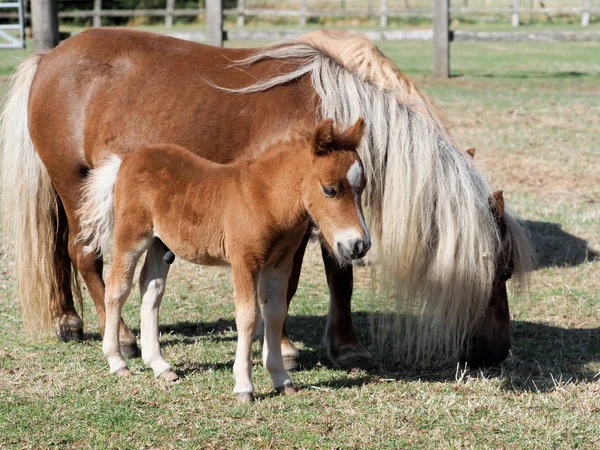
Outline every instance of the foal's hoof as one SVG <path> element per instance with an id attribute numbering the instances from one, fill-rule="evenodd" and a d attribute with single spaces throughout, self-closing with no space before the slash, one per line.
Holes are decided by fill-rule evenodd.
<path id="1" fill-rule="evenodd" d="M 57 337 L 64 342 L 75 341 L 83 341 L 83 323 L 80 317 L 74 312 L 60 315 L 54 319 L 54 330 Z"/>
<path id="2" fill-rule="evenodd" d="M 167 382 L 173 382 L 178 381 L 179 377 L 176 372 L 170 369 L 160 374 L 158 378 L 163 380 Z"/>
<path id="3" fill-rule="evenodd" d="M 127 359 L 139 357 L 140 355 L 140 351 L 136 343 L 132 343 L 128 344 L 120 345 L 120 351 L 122 356 Z"/>
<path id="4" fill-rule="evenodd" d="M 251 403 L 255 400 L 252 393 L 236 393 L 236 398 L 239 404 L 240 403 L 244 403 L 246 404 Z"/>
<path id="5" fill-rule="evenodd" d="M 286 395 L 294 395 L 298 393 L 298 388 L 296 388 L 293 384 L 289 384 L 282 387 L 276 388 L 277 393 L 283 393 Z"/>
<path id="6" fill-rule="evenodd" d="M 129 368 L 125 367 L 126 368 L 122 368 L 115 372 L 115 375 L 119 377 L 128 377 L 132 374 Z"/>

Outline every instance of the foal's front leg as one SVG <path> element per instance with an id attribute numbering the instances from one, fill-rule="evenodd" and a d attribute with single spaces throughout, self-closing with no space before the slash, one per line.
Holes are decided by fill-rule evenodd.
<path id="1" fill-rule="evenodd" d="M 251 359 L 251 349 L 253 340 L 260 317 L 259 309 L 257 304 L 256 281 L 256 274 L 243 263 L 237 264 L 232 264 L 235 304 L 235 316 L 238 335 L 236 355 L 233 370 L 235 381 L 234 392 L 240 402 L 252 402 L 254 389 L 251 379 L 252 364 Z"/>
<path id="2" fill-rule="evenodd" d="M 275 389 L 279 391 L 283 391 L 287 394 L 292 394 L 298 392 L 284 366 L 281 343 L 282 330 L 287 314 L 287 300 L 286 296 L 293 260 L 288 262 L 281 263 L 276 267 L 268 267 L 262 270 L 259 277 L 259 295 L 265 328 L 263 350 L 263 365 L 270 375 Z"/>

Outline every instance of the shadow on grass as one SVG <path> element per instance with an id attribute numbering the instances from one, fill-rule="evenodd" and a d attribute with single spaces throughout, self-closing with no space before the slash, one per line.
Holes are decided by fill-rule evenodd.
<path id="1" fill-rule="evenodd" d="M 587 241 L 565 232 L 560 224 L 547 222 L 535 221 L 526 221 L 521 222 L 529 232 L 530 236 L 536 255 L 538 267 L 550 267 L 573 266 L 598 259 L 599 255 L 588 245 Z"/>
<path id="2" fill-rule="evenodd" d="M 554 390 L 561 381 L 594 382 L 600 377 L 597 367 L 600 362 L 600 328 L 584 329 L 571 329 L 524 321 L 513 321 L 512 326 L 513 347 L 511 354 L 501 367 L 467 372 L 469 376 L 500 377 L 502 389 L 513 391 L 545 392 Z M 379 364 L 378 369 L 349 377 L 345 375 L 310 385 L 315 387 L 342 388 L 362 385 L 366 383 L 390 380 L 441 382 L 456 381 L 458 366 L 453 362 L 443 365 L 415 365 L 390 360 L 374 351 Z M 327 358 L 321 338 L 327 321 L 325 316 L 290 316 L 288 326 L 292 340 L 301 345 L 298 370 L 307 371 L 322 367 L 333 368 Z M 235 321 L 221 319 L 216 322 L 195 324 L 186 322 L 161 327 L 162 332 L 169 331 L 172 335 L 169 340 L 170 344 L 182 343 L 186 344 L 198 338 L 209 338 L 218 340 L 236 339 L 229 334 L 224 337 L 221 333 L 235 329 Z M 371 321 L 380 319 L 365 312 L 353 313 L 353 321 L 361 342 L 370 347 L 371 342 L 369 331 Z M 209 364 L 191 362 L 181 367 L 183 373 L 201 370 L 231 368 L 233 364 L 232 360 L 225 363 Z"/>
<path id="3" fill-rule="evenodd" d="M 517 72 L 493 73 L 469 73 L 473 77 L 492 78 L 519 79 L 574 79 L 589 78 L 593 79 L 599 77 L 599 74 L 586 72 L 572 71 L 547 72 L 541 71 L 519 71 Z"/>
<path id="4" fill-rule="evenodd" d="M 503 365 L 503 386 L 506 390 L 543 392 L 554 390 L 559 383 L 571 381 L 586 382 L 597 382 L 600 378 L 600 372 L 598 368 L 600 361 L 600 328 L 565 328 L 537 323 L 521 321 L 515 321 L 512 325 L 512 333 L 513 347 L 512 354 Z"/>

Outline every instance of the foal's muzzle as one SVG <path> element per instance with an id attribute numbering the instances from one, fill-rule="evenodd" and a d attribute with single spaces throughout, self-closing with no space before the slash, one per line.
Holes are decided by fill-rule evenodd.
<path id="1" fill-rule="evenodd" d="M 351 242 L 350 242 L 348 247 L 339 242 L 337 245 L 339 254 L 345 257 L 347 257 L 353 260 L 363 258 L 371 247 L 371 243 L 370 240 L 357 239 Z"/>

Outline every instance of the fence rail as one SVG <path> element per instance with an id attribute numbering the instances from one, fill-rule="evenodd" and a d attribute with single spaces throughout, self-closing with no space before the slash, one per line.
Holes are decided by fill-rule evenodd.
<path id="1" fill-rule="evenodd" d="M 385 0 L 381 2 L 381 8 L 361 9 L 338 9 L 312 10 L 302 6 L 302 1 L 299 9 L 247 8 L 243 6 L 245 2 L 240 0 L 240 6 L 222 11 L 227 16 L 237 16 L 237 26 L 243 26 L 247 17 L 279 17 L 298 18 L 299 26 L 306 26 L 306 18 L 321 17 L 380 17 L 380 26 L 386 27 L 388 18 L 405 17 L 432 17 L 432 8 L 387 9 Z M 107 9 L 102 9 L 102 0 L 93 0 L 94 9 L 66 11 L 59 12 L 59 18 L 92 18 L 94 26 L 100 26 L 102 17 L 164 17 L 166 27 L 172 27 L 174 17 L 189 17 L 196 16 L 203 17 L 205 13 L 205 8 L 197 8 L 175 9 L 173 0 L 167 0 L 165 9 L 125 9 L 121 10 Z M 554 7 L 542 8 L 520 7 L 520 0 L 510 0 L 513 6 L 502 8 L 493 7 L 487 8 L 455 7 L 449 7 L 450 14 L 498 14 L 510 16 L 513 26 L 519 26 L 519 14 L 581 14 L 581 26 L 589 26 L 590 14 L 600 14 L 600 8 L 593 8 L 591 0 L 582 0 L 582 7 Z M 0 12 L 0 18 L 17 18 L 17 13 Z"/>

